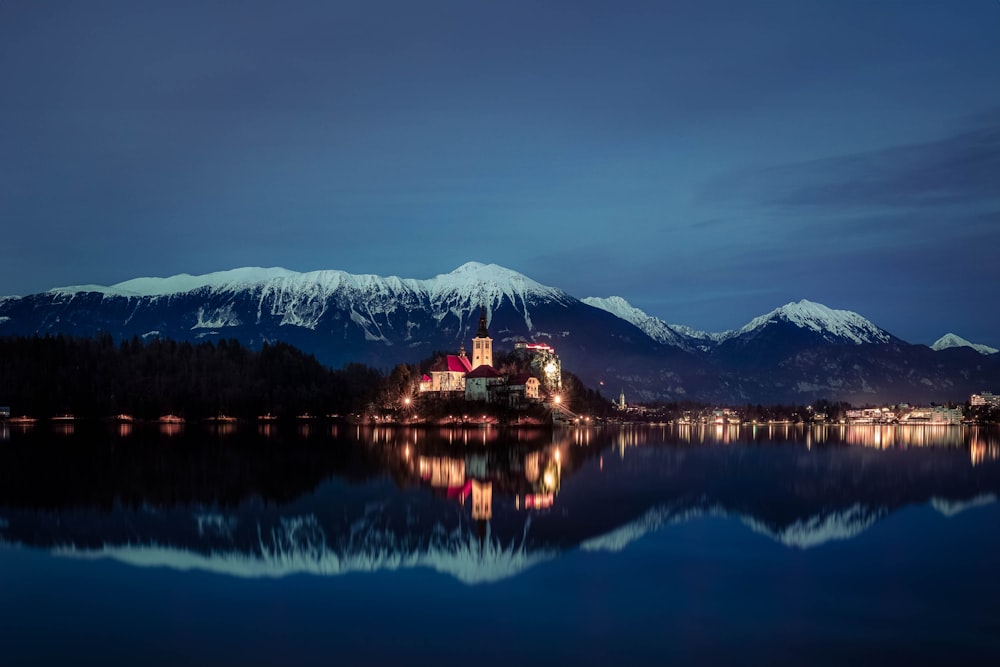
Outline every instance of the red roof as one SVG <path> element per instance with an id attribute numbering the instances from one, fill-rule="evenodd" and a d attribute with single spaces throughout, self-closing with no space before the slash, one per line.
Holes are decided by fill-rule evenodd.
<path id="1" fill-rule="evenodd" d="M 479 366 L 474 370 L 466 374 L 466 378 L 496 378 L 501 377 L 501 374 L 491 366 L 483 364 Z"/>
<path id="2" fill-rule="evenodd" d="M 440 360 L 431 367 L 431 372 L 451 372 L 466 373 L 471 370 L 471 365 L 467 357 L 455 355 L 449 355 L 445 358 Z"/>

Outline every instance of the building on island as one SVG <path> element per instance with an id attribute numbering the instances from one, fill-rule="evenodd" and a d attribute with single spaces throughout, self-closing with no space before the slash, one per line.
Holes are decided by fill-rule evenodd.
<path id="1" fill-rule="evenodd" d="M 430 376 L 424 376 L 421 381 L 420 390 L 435 392 L 464 392 L 466 387 L 465 377 L 473 368 L 467 357 L 463 346 L 458 355 L 448 355 L 437 362 L 430 370 Z"/>
<path id="2" fill-rule="evenodd" d="M 562 389 L 561 378 L 561 361 L 551 346 L 543 343 L 531 343 L 524 341 L 519 341 L 514 343 L 515 353 L 523 357 L 527 357 L 530 361 L 532 371 L 540 378 L 542 384 L 547 391 L 558 391 Z"/>
<path id="3" fill-rule="evenodd" d="M 535 400 L 540 400 L 540 381 L 536 378 L 527 373 L 523 373 L 508 379 L 508 388 L 513 392 L 519 393 L 524 399 Z"/>
<path id="4" fill-rule="evenodd" d="M 477 331 L 472 340 L 472 359 L 468 358 L 463 345 L 458 355 L 448 355 L 435 363 L 428 375 L 424 375 L 419 384 L 420 393 L 428 395 L 462 394 L 467 401 L 505 402 L 513 407 L 540 400 L 540 390 L 543 385 L 550 391 L 561 389 L 561 366 L 553 349 L 546 345 L 517 342 L 514 350 L 529 356 L 532 370 L 544 379 L 540 379 L 530 372 L 507 377 L 493 366 L 493 339 L 489 336 L 486 308 L 482 306 Z"/>
<path id="5" fill-rule="evenodd" d="M 490 365 L 480 365 L 465 375 L 465 400 L 479 400 L 492 402 L 492 397 L 496 394 L 497 388 L 503 384 L 505 379 L 500 372 Z"/>

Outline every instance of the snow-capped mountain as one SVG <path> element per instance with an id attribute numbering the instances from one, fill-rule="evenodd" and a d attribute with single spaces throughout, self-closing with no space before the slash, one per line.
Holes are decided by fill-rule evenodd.
<path id="1" fill-rule="evenodd" d="M 58 288 L 36 295 L 0 298 L 0 335 L 62 334 L 87 337 L 106 332 L 119 339 L 160 337 L 193 342 L 231 338 L 255 348 L 267 341 L 285 341 L 335 368 L 356 361 L 386 370 L 398 363 L 416 363 L 438 352 L 455 352 L 472 338 L 483 305 L 497 350 L 509 350 L 518 339 L 554 345 L 565 367 L 593 388 L 625 389 L 631 400 L 699 400 L 715 402 L 790 402 L 820 398 L 847 400 L 955 400 L 986 387 L 1000 385 L 1000 355 L 970 358 L 957 349 L 943 360 L 925 347 L 908 345 L 858 314 L 806 301 L 786 304 L 735 330 L 718 333 L 702 332 L 650 316 L 619 297 L 579 299 L 496 264 L 469 263 L 429 279 L 357 275 L 334 269 L 302 273 L 280 268 L 243 268 L 197 276 L 184 274 L 163 278 L 138 278 L 109 286 L 85 285 Z"/>
<path id="2" fill-rule="evenodd" d="M 824 305 L 805 300 L 791 302 L 753 320 L 739 330 L 724 333 L 720 336 L 721 340 L 742 337 L 753 334 L 773 325 L 784 322 L 817 334 L 829 343 L 874 344 L 884 344 L 894 341 L 893 336 L 857 313 L 850 311 L 832 309 Z"/>
<path id="3" fill-rule="evenodd" d="M 658 342 L 690 349 L 708 350 L 715 344 L 728 340 L 752 335 L 770 326 L 784 322 L 817 334 L 830 343 L 877 344 L 889 343 L 894 340 L 893 336 L 857 313 L 850 311 L 832 309 L 824 305 L 806 300 L 789 303 L 754 319 L 741 328 L 716 333 L 699 331 L 682 325 L 669 324 L 637 308 L 618 295 L 605 298 L 589 297 L 582 299 L 584 303 L 606 311 L 635 325 Z"/>
<path id="4" fill-rule="evenodd" d="M 706 350 L 721 339 L 719 334 L 698 331 L 683 325 L 669 324 L 660 319 L 646 313 L 619 296 L 605 297 L 588 297 L 581 299 L 583 303 L 610 313 L 636 326 L 651 338 L 659 343 L 678 347 L 688 350 Z"/>
<path id="5" fill-rule="evenodd" d="M 329 270 L 300 273 L 281 268 L 248 267 L 196 276 L 182 274 L 166 278 L 139 278 L 108 286 L 88 285 L 54 288 L 48 294 L 71 298 L 86 294 L 100 294 L 106 297 L 159 299 L 195 294 L 202 297 L 225 299 L 248 293 L 260 297 L 253 321 L 259 324 L 268 315 L 280 317 L 280 324 L 315 329 L 320 325 L 330 301 L 351 311 L 351 320 L 364 328 L 367 334 L 377 339 L 383 339 L 379 320 L 402 310 L 418 307 L 428 308 L 438 322 L 451 314 L 463 321 L 471 308 L 482 305 L 491 313 L 506 301 L 522 315 L 529 331 L 532 327 L 530 304 L 551 302 L 567 303 L 572 299 L 560 290 L 542 285 L 517 272 L 492 264 L 469 262 L 448 273 L 427 280 L 407 279 Z M 191 328 L 219 328 L 239 325 L 243 322 L 228 303 L 209 312 L 199 309 L 199 319 Z"/>
<path id="6" fill-rule="evenodd" d="M 972 343 L 965 339 L 952 333 L 947 333 L 930 346 L 933 350 L 937 351 L 954 348 L 970 348 L 982 354 L 987 355 L 995 354 L 1000 350 L 983 344 Z"/>
<path id="7" fill-rule="evenodd" d="M 497 317 L 500 331 L 508 331 L 517 337 L 558 337 L 559 329 L 543 329 L 549 317 L 536 322 L 536 308 L 562 311 L 579 305 L 571 296 L 502 267 L 470 262 L 450 273 L 423 280 L 352 274 L 336 270 L 301 273 L 281 268 L 243 268 L 197 276 L 183 274 L 165 278 L 139 278 L 110 286 L 86 285 L 56 288 L 46 293 L 7 302 L 3 308 L 13 334 L 27 331 L 75 333 L 83 336 L 106 330 L 121 336 L 155 336 L 188 339 L 235 337 L 253 346 L 265 340 L 285 340 L 306 348 L 331 365 L 377 358 L 394 363 L 436 350 L 456 348 L 478 321 L 479 308 L 485 305 L 490 321 Z"/>

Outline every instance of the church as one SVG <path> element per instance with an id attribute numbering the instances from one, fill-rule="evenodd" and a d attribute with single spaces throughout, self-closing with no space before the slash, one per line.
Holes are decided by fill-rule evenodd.
<path id="1" fill-rule="evenodd" d="M 526 373 L 506 378 L 493 365 L 493 341 L 488 332 L 486 309 L 482 306 L 476 335 L 472 338 L 472 357 L 470 362 L 463 344 L 457 355 L 449 355 L 439 360 L 421 380 L 419 392 L 454 396 L 464 394 L 465 400 L 474 401 L 498 402 L 504 400 L 517 404 L 522 400 L 539 400 L 539 380 Z"/>

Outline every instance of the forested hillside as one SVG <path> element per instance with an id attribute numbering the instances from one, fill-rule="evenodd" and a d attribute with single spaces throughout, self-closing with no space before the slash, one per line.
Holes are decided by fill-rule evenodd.
<path id="1" fill-rule="evenodd" d="M 0 338 L 0 405 L 11 407 L 12 413 L 44 418 L 69 413 L 81 418 L 98 418 L 124 413 L 148 420 L 172 413 L 191 420 L 225 414 L 247 418 L 270 412 L 280 418 L 306 412 L 318 415 L 362 411 L 382 389 L 383 377 L 378 371 L 356 363 L 339 370 L 329 370 L 312 357 L 285 343 L 264 344 L 260 350 L 251 350 L 230 339 L 196 344 L 166 340 L 142 341 L 136 338 L 117 344 L 109 334 L 91 340 L 60 336 Z"/>

